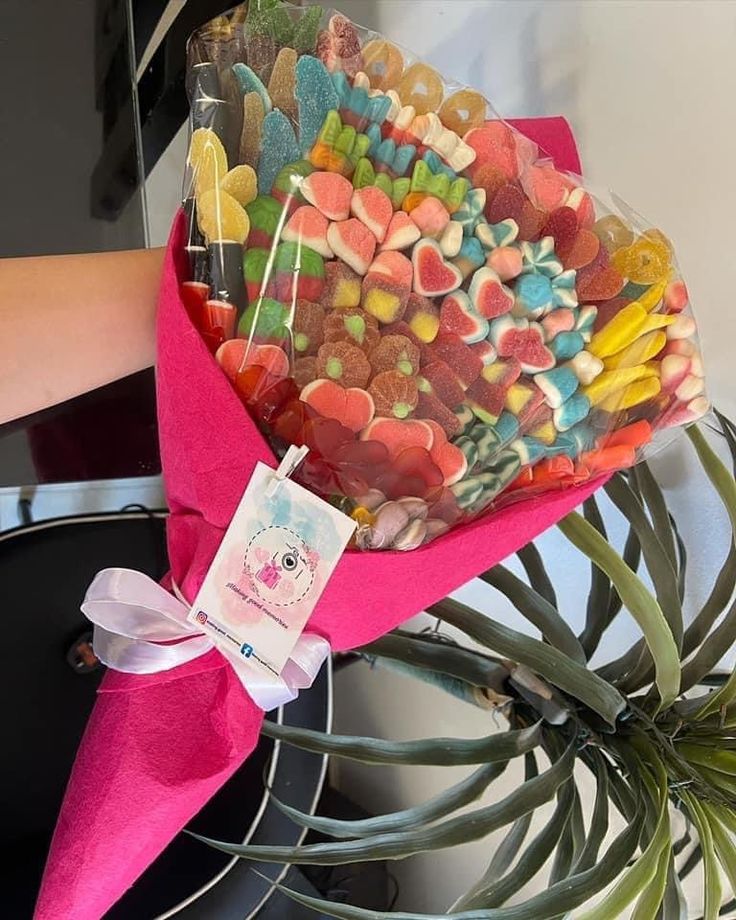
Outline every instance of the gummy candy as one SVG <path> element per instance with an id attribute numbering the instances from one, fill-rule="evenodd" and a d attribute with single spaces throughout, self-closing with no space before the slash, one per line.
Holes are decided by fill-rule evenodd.
<path id="1" fill-rule="evenodd" d="M 444 334 L 448 333 L 456 335 L 467 344 L 483 341 L 488 334 L 489 330 L 488 320 L 475 311 L 469 295 L 460 289 L 444 297 L 440 310 L 440 333 Z"/>
<path id="2" fill-rule="evenodd" d="M 492 320 L 490 336 L 492 341 L 501 357 L 516 357 L 520 362 L 522 372 L 532 374 L 555 367 L 555 357 L 544 343 L 543 329 L 539 324 L 525 320 L 515 320 L 508 315 Z"/>
<path id="3" fill-rule="evenodd" d="M 364 69 L 359 36 L 352 22 L 340 13 L 336 13 L 331 18 L 328 24 L 328 28 L 319 33 L 317 40 L 316 54 L 330 71 L 342 70 L 351 78 Z"/>
<path id="4" fill-rule="evenodd" d="M 613 253 L 622 248 L 627 247 L 634 241 L 634 233 L 617 215 L 607 215 L 597 220 L 593 226 L 593 231 L 609 253 Z"/>
<path id="5" fill-rule="evenodd" d="M 334 342 L 343 341 L 350 342 L 361 348 L 364 352 L 369 353 L 375 348 L 381 337 L 378 328 L 378 321 L 371 315 L 360 309 L 345 309 L 336 311 L 326 316 L 324 324 L 324 336 L 325 342 Z"/>
<path id="6" fill-rule="evenodd" d="M 397 284 L 388 276 L 379 272 L 370 272 L 363 278 L 361 304 L 365 311 L 378 319 L 381 323 L 386 324 L 397 322 L 403 317 L 409 293 L 407 289 Z"/>
<path id="7" fill-rule="evenodd" d="M 572 396 L 578 386 L 578 378 L 570 367 L 555 367 L 550 370 L 534 375 L 534 381 L 544 395 L 545 401 L 551 408 L 556 409 Z"/>
<path id="8" fill-rule="evenodd" d="M 457 221 L 451 220 L 445 227 L 439 239 L 440 248 L 445 258 L 451 259 L 455 257 L 459 254 L 463 241 L 463 226 Z"/>
<path id="9" fill-rule="evenodd" d="M 322 7 L 314 5 L 304 8 L 301 16 L 295 25 L 291 45 L 298 54 L 303 56 L 312 54 L 316 46 L 320 20 L 323 12 Z"/>
<path id="10" fill-rule="evenodd" d="M 292 376 L 297 387 L 301 390 L 318 377 L 316 372 L 317 362 L 316 356 L 306 356 L 297 358 L 294 362 Z M 296 443 L 295 439 L 287 437 L 286 439 Z"/>
<path id="11" fill-rule="evenodd" d="M 379 243 L 383 242 L 390 224 L 393 217 L 393 207 L 390 199 L 386 193 L 374 186 L 368 186 L 353 191 L 350 203 L 350 212 L 364 224 L 373 234 Z"/>
<path id="12" fill-rule="evenodd" d="M 298 111 L 299 129 L 299 145 L 305 155 L 313 146 L 329 112 L 338 109 L 339 99 L 329 74 L 322 62 L 316 58 L 309 55 L 303 55 L 297 62 L 295 70 L 296 79 L 295 96 Z"/>
<path id="13" fill-rule="evenodd" d="M 418 399 L 418 390 L 416 380 L 397 370 L 389 370 L 377 374 L 371 382 L 368 391 L 373 398 L 377 415 L 383 417 L 389 417 L 404 419 L 411 414 L 416 407 Z"/>
<path id="14" fill-rule="evenodd" d="M 427 298 L 415 293 L 411 293 L 408 298 L 404 318 L 416 338 L 425 343 L 431 343 L 436 337 L 439 330 L 439 312 L 435 305 Z"/>
<path id="15" fill-rule="evenodd" d="M 256 92 L 259 96 L 263 105 L 264 112 L 269 113 L 272 109 L 272 103 L 267 88 L 259 77 L 250 66 L 239 62 L 232 66 L 232 71 L 238 83 L 242 94 L 246 95 L 252 92 Z"/>
<path id="16" fill-rule="evenodd" d="M 427 196 L 419 205 L 410 211 L 410 217 L 419 229 L 423 237 L 440 238 L 450 221 L 449 215 L 445 207 L 440 200 L 432 196 Z"/>
<path id="17" fill-rule="evenodd" d="M 308 247 L 325 258 L 330 258 L 334 255 L 327 242 L 328 221 L 316 208 L 310 205 L 303 205 L 296 209 L 289 219 L 282 231 L 281 237 L 282 241 L 298 243 Z"/>
<path id="18" fill-rule="evenodd" d="M 321 304 L 315 303 L 302 299 L 298 299 L 294 310 L 292 332 L 292 339 L 295 352 L 299 355 L 314 355 L 324 340 L 324 333 L 323 328 L 325 320 L 325 311 Z"/>
<path id="19" fill-rule="evenodd" d="M 461 404 L 464 398 L 464 389 L 457 376 L 448 364 L 439 358 L 422 366 L 419 387 L 422 392 L 427 392 L 436 397 L 449 409 L 454 410 Z"/>
<path id="20" fill-rule="evenodd" d="M 516 147 L 513 133 L 509 127 L 500 120 L 489 120 L 479 127 L 471 130 L 464 137 L 464 141 L 472 148 L 476 155 L 472 170 L 475 182 L 475 176 L 482 166 L 491 166 L 502 174 L 507 181 L 515 179 L 518 174 L 518 165 Z"/>
<path id="21" fill-rule="evenodd" d="M 424 392 L 420 389 L 418 393 L 418 400 L 414 415 L 417 419 L 431 420 L 439 424 L 443 429 L 447 437 L 453 437 L 461 432 L 461 424 L 455 413 L 436 397 L 433 393 Z"/>
<path id="22" fill-rule="evenodd" d="M 670 251 L 660 240 L 650 236 L 642 236 L 629 246 L 618 249 L 612 254 L 611 260 L 613 265 L 623 276 L 636 283 L 649 284 L 655 283 L 664 279 L 668 276 L 670 268 Z"/>
<path id="23" fill-rule="evenodd" d="M 412 245 L 421 237 L 421 232 L 408 214 L 401 210 L 394 212 L 389 223 L 380 251 L 402 250 Z"/>
<path id="24" fill-rule="evenodd" d="M 498 247 L 507 248 L 516 240 L 519 234 L 519 227 L 515 220 L 507 219 L 495 224 L 491 224 L 479 219 L 474 230 L 476 236 L 485 249 L 492 250 Z M 514 246 L 513 251 L 519 251 Z"/>
<path id="25" fill-rule="evenodd" d="M 363 69 L 369 79 L 371 88 L 380 90 L 384 92 L 395 87 L 401 78 L 404 67 L 403 55 L 395 45 L 383 39 L 376 39 L 367 43 L 362 50 L 363 58 Z"/>
<path id="26" fill-rule="evenodd" d="M 405 450 L 414 447 L 420 447 L 427 451 L 431 448 L 434 438 L 433 432 L 429 425 L 418 420 L 412 419 L 401 420 L 377 417 L 360 432 L 360 440 L 378 440 L 388 448 L 390 460 L 393 460 Z"/>
<path id="27" fill-rule="evenodd" d="M 291 212 L 300 204 L 306 203 L 300 191 L 300 186 L 303 178 L 313 172 L 313 166 L 306 160 L 298 160 L 281 167 L 275 179 L 271 191 L 272 196 Z"/>
<path id="28" fill-rule="evenodd" d="M 414 269 L 414 292 L 431 297 L 444 295 L 459 287 L 463 279 L 462 272 L 453 264 L 445 261 L 438 243 L 430 239 L 423 239 L 416 243 L 412 251 L 412 261 Z"/>
<path id="29" fill-rule="evenodd" d="M 492 250 L 487 257 L 487 265 L 498 277 L 501 282 L 509 281 L 517 277 L 521 274 L 523 263 L 521 252 L 515 246 L 501 246 Z"/>
<path id="30" fill-rule="evenodd" d="M 317 354 L 317 373 L 319 377 L 330 379 L 340 383 L 343 387 L 354 387 L 363 388 L 367 384 L 371 374 L 371 366 L 363 350 L 347 341 L 332 341 L 321 345 Z"/>
<path id="31" fill-rule="evenodd" d="M 473 275 L 468 291 L 470 301 L 475 311 L 481 316 L 487 319 L 492 319 L 511 311 L 514 304 L 514 297 L 509 288 L 502 284 L 499 276 L 490 267 L 484 267 L 477 270 Z"/>
<path id="32" fill-rule="evenodd" d="M 299 188 L 302 195 L 309 203 L 313 205 L 330 221 L 343 221 L 349 217 L 353 190 L 351 183 L 344 177 L 336 173 L 316 171 L 305 177 Z"/>
<path id="33" fill-rule="evenodd" d="M 292 242 L 281 242 L 276 249 L 273 264 L 274 274 L 269 283 L 269 289 L 274 291 L 273 296 L 285 303 L 293 303 L 298 297 L 318 302 L 324 286 L 324 262 L 322 256 L 304 244 Z"/>
<path id="34" fill-rule="evenodd" d="M 480 377 L 469 387 L 465 394 L 465 402 L 479 419 L 488 424 L 495 424 L 504 407 L 505 399 L 505 391 L 503 387 L 497 384 L 492 384 Z"/>
<path id="35" fill-rule="evenodd" d="M 298 160 L 300 153 L 292 125 L 287 117 L 281 111 L 273 110 L 266 114 L 263 122 L 262 147 L 258 165 L 258 187 L 261 194 L 269 193 L 279 172 L 283 166 L 293 161 Z"/>
<path id="36" fill-rule="evenodd" d="M 257 248 L 268 249 L 273 241 L 282 215 L 282 206 L 277 200 L 270 196 L 258 196 L 245 207 L 250 221 L 250 230 L 247 242 L 247 249 Z"/>
<path id="37" fill-rule="evenodd" d="M 480 375 L 483 368 L 483 362 L 475 353 L 456 336 L 452 335 L 438 335 L 435 341 L 428 347 L 431 351 L 432 360 L 441 360 L 451 369 L 451 373 L 461 382 L 464 387 L 470 386 Z M 422 373 L 427 373 L 425 368 Z M 451 404 L 449 408 L 455 408 Z"/>
<path id="38" fill-rule="evenodd" d="M 540 274 L 553 278 L 562 273 L 562 265 L 555 252 L 555 240 L 550 236 L 546 236 L 535 243 L 525 242 L 521 244 L 521 250 L 523 262 L 523 273 L 531 273 Z"/>
<path id="39" fill-rule="evenodd" d="M 267 297 L 260 297 L 247 308 L 240 320 L 238 327 L 238 336 L 246 338 L 253 336 L 262 342 L 270 342 L 278 345 L 287 338 L 290 312 L 282 303 Z"/>
<path id="40" fill-rule="evenodd" d="M 405 70 L 401 78 L 396 85 L 396 91 L 403 104 L 413 106 L 418 116 L 437 110 L 442 100 L 444 89 L 441 77 L 435 70 L 422 63 L 415 63 Z"/>
<path id="41" fill-rule="evenodd" d="M 260 95 L 256 92 L 248 92 L 243 98 L 243 127 L 240 139 L 239 150 L 239 160 L 243 163 L 257 169 L 261 148 L 262 125 L 265 114 L 265 109 Z"/>
<path id="42" fill-rule="evenodd" d="M 293 48 L 283 47 L 279 52 L 273 67 L 268 84 L 268 93 L 274 108 L 278 109 L 295 123 L 297 118 L 297 105 L 295 97 L 296 78 L 295 71 L 298 55 Z"/>
<path id="43" fill-rule="evenodd" d="M 569 361 L 569 365 L 575 373 L 579 381 L 582 385 L 586 385 L 592 382 L 604 369 L 604 364 L 599 358 L 587 351 L 581 351 Z"/>
<path id="44" fill-rule="evenodd" d="M 515 221 L 518 226 L 518 236 L 520 240 L 534 241 L 538 239 L 548 217 L 545 212 L 536 208 L 532 203 L 516 186 L 507 184 L 496 193 L 491 203 L 486 207 L 485 214 L 489 223 L 494 224 L 511 219 Z"/>
<path id="45" fill-rule="evenodd" d="M 356 432 L 367 429 L 375 413 L 372 397 L 365 390 L 358 388 L 344 388 L 332 380 L 318 379 L 307 385 L 302 391 L 299 398 L 327 418 L 335 419 L 352 431 Z"/>
<path id="46" fill-rule="evenodd" d="M 332 261 L 325 264 L 325 288 L 321 300 L 325 307 L 341 310 L 360 306 L 361 292 L 361 278 L 347 265 L 339 261 Z"/>
<path id="47" fill-rule="evenodd" d="M 607 264 L 607 254 L 605 248 L 601 247 L 597 256 L 592 263 L 577 271 L 577 293 L 580 301 L 605 301 L 615 297 L 622 289 L 624 285 L 624 280 L 620 273 L 614 266 Z"/>
<path id="48" fill-rule="evenodd" d="M 327 236 L 327 241 L 335 255 L 360 275 L 365 275 L 373 259 L 376 246 L 376 238 L 360 221 L 355 218 L 330 223 Z"/>
<path id="49" fill-rule="evenodd" d="M 606 369 L 610 370 L 622 367 L 629 367 L 644 363 L 657 356 L 666 344 L 669 328 L 667 333 L 661 330 L 654 330 L 642 335 L 627 347 L 613 355 L 606 358 L 604 364 Z"/>
<path id="50" fill-rule="evenodd" d="M 197 199 L 197 214 L 198 226 L 208 243 L 218 240 L 231 240 L 244 245 L 250 229 L 250 221 L 244 208 L 228 193 L 217 188 L 213 188 L 200 194 Z"/>
<path id="51" fill-rule="evenodd" d="M 485 223 L 484 212 L 486 204 L 486 193 L 484 189 L 480 188 L 474 188 L 468 191 L 463 201 L 453 215 L 453 219 L 461 223 L 463 227 L 464 236 L 472 236 L 476 228 L 479 223 Z"/>
<path id="52" fill-rule="evenodd" d="M 372 372 L 375 375 L 391 370 L 395 370 L 407 376 L 414 376 L 419 371 L 420 357 L 419 348 L 405 336 L 397 335 L 384 335 L 369 355 Z"/>
<path id="53" fill-rule="evenodd" d="M 439 110 L 439 116 L 445 126 L 462 137 L 470 130 L 481 127 L 484 121 L 487 105 L 486 101 L 477 91 L 466 89 L 458 91 L 444 101 Z"/>
<path id="54" fill-rule="evenodd" d="M 386 277 L 400 287 L 405 288 L 407 293 L 410 291 L 413 278 L 413 267 L 409 258 L 397 251 L 391 251 L 379 252 L 369 267 L 368 276 L 378 274 Z"/>

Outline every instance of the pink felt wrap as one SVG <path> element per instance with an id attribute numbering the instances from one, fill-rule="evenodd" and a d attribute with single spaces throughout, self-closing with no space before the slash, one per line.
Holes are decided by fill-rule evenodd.
<path id="1" fill-rule="evenodd" d="M 146 677 L 108 672 L 79 749 L 52 843 L 35 913 L 37 920 L 96 920 L 105 913 L 248 756 L 257 742 L 262 715 L 222 657 L 214 652 L 174 670 Z M 178 295 L 178 272 L 182 269 L 184 223 L 180 215 L 173 228 L 164 266 L 158 317 L 158 410 L 161 451 L 169 507 L 168 539 L 172 576 L 189 600 L 194 597 L 258 459 L 274 465 L 273 454 L 188 319 Z M 588 497 L 600 482 L 527 500 L 456 530 L 414 552 L 346 552 L 312 616 L 308 628 L 327 637 L 335 651 L 356 647 L 375 639 L 522 547 Z M 550 154 L 559 168 L 580 173 L 580 164 L 571 131 L 562 117 L 511 122 Z"/>

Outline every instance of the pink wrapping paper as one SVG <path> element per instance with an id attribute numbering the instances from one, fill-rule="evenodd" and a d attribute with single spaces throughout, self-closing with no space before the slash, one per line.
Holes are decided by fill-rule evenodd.
<path id="1" fill-rule="evenodd" d="M 36 920 L 96 920 L 105 913 L 248 756 L 257 744 L 262 715 L 222 657 L 216 651 L 172 671 L 145 676 L 108 672 L 78 752 L 53 839 L 35 913 Z M 188 600 L 194 597 L 257 461 L 275 465 L 273 454 L 190 322 L 178 295 L 178 259 L 183 252 L 184 223 L 180 214 L 171 233 L 164 269 L 158 315 L 158 409 L 162 459 L 169 507 L 168 541 L 172 576 Z M 346 552 L 310 620 L 309 629 L 327 637 L 335 651 L 357 647 L 382 635 L 522 547 L 587 498 L 602 481 L 530 499 L 455 530 L 423 548 L 410 552 Z M 580 164 L 570 128 L 563 118 L 517 120 L 511 123 L 550 153 L 558 167 L 580 174 Z"/>

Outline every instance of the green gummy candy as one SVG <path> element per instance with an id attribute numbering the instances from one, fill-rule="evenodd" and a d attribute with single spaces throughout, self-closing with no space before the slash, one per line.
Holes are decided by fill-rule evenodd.
<path id="1" fill-rule="evenodd" d="M 250 219 L 251 227 L 261 231 L 273 238 L 275 234 L 283 209 L 283 205 L 271 196 L 260 195 L 244 207 Z"/>
<path id="2" fill-rule="evenodd" d="M 357 135 L 356 129 L 352 126 L 346 125 L 341 130 L 334 144 L 334 151 L 349 157 L 354 149 Z"/>
<path id="3" fill-rule="evenodd" d="M 243 270 L 245 281 L 259 282 L 263 279 L 270 252 L 264 248 L 252 248 L 245 251 L 243 258 Z"/>
<path id="4" fill-rule="evenodd" d="M 238 332 L 240 337 L 248 337 L 253 334 L 263 338 L 276 339 L 284 339 L 288 333 L 289 308 L 279 302 L 267 297 L 261 297 L 246 309 L 238 325 Z"/>
<path id="5" fill-rule="evenodd" d="M 314 171 L 314 167 L 306 160 L 298 160 L 284 166 L 277 175 L 272 188 L 286 194 L 295 194 L 301 182 L 301 179 L 309 175 Z"/>
<path id="6" fill-rule="evenodd" d="M 331 109 L 327 114 L 318 135 L 318 139 L 328 146 L 334 148 L 342 131 L 342 121 L 337 111 Z"/>
<path id="7" fill-rule="evenodd" d="M 454 444 L 462 451 L 466 459 L 468 470 L 472 469 L 478 461 L 478 449 L 475 443 L 470 437 L 464 436 L 460 436 L 454 440 Z"/>
<path id="8" fill-rule="evenodd" d="M 292 42 L 292 46 L 300 55 L 312 53 L 316 46 L 320 22 L 324 9 L 320 6 L 312 6 L 305 9 L 302 16 L 295 25 Z"/>
<path id="9" fill-rule="evenodd" d="M 478 453 L 478 461 L 485 466 L 497 453 L 501 445 L 501 440 L 491 426 L 482 425 L 478 425 L 471 431 L 470 436 L 476 445 Z"/>
<path id="10" fill-rule="evenodd" d="M 409 177 L 402 177 L 394 180 L 392 191 L 390 196 L 395 209 L 399 209 L 407 195 L 409 194 L 411 181 Z"/>
<path id="11" fill-rule="evenodd" d="M 461 434 L 466 435 L 473 427 L 476 420 L 475 416 L 468 406 L 464 405 L 455 410 L 455 414 L 462 427 Z"/>
<path id="12" fill-rule="evenodd" d="M 460 207 L 464 200 L 470 187 L 469 181 L 464 178 L 458 178 L 451 183 L 445 202 L 445 203 L 456 209 Z"/>
<path id="13" fill-rule="evenodd" d="M 282 242 L 277 248 L 274 263 L 275 270 L 279 272 L 286 272 L 292 274 L 297 272 L 310 277 L 324 277 L 324 260 L 318 253 L 299 242 Z"/>
<path id="14" fill-rule="evenodd" d="M 355 161 L 366 156 L 371 144 L 370 138 L 364 134 L 358 134 L 355 139 L 354 145 L 351 154 L 351 158 Z"/>
<path id="15" fill-rule="evenodd" d="M 392 192 L 392 179 L 385 173 L 378 173 L 375 177 L 374 185 L 380 189 L 390 197 Z"/>
<path id="16" fill-rule="evenodd" d="M 358 162 L 352 178 L 352 183 L 355 189 L 360 189 L 366 187 L 373 186 L 376 178 L 374 169 L 370 161 L 366 158 L 361 158 Z"/>
<path id="17" fill-rule="evenodd" d="M 464 510 L 471 508 L 481 496 L 483 492 L 483 486 L 478 477 L 468 477 L 451 486 L 450 489 L 455 497 L 457 503 L 460 508 Z"/>

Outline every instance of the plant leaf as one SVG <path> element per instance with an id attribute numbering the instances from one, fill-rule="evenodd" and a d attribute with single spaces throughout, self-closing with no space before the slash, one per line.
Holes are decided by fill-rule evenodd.
<path id="1" fill-rule="evenodd" d="M 719 625 L 709 634 L 693 657 L 682 667 L 682 692 L 686 692 L 714 669 L 718 663 L 731 648 L 736 640 L 736 599 L 731 605 Z"/>
<path id="2" fill-rule="evenodd" d="M 624 603 L 641 628 L 655 663 L 656 680 L 660 695 L 662 707 L 670 706 L 678 695 L 680 687 L 680 665 L 678 649 L 670 628 L 657 602 L 639 579 L 594 528 L 574 511 L 559 522 L 558 526 L 567 538 L 606 572 L 617 589 Z"/>
<path id="3" fill-rule="evenodd" d="M 683 638 L 683 657 L 689 656 L 703 641 L 707 636 L 715 622 L 728 605 L 733 596 L 736 585 L 736 545 L 732 542 L 727 556 L 720 570 L 710 594 L 703 606 L 685 631 Z"/>
<path id="4" fill-rule="evenodd" d="M 404 858 L 421 852 L 455 846 L 485 837 L 491 832 L 516 820 L 524 814 L 533 811 L 552 798 L 559 787 L 571 777 L 574 765 L 576 745 L 572 743 L 565 752 L 548 770 L 524 784 L 497 803 L 453 817 L 437 825 L 404 831 L 379 834 L 364 839 L 312 844 L 299 847 L 243 845 L 214 840 L 195 834 L 190 835 L 217 849 L 238 857 L 267 862 L 318 865 L 341 865 L 364 861 Z"/>
<path id="5" fill-rule="evenodd" d="M 366 837 L 375 834 L 407 829 L 424 825 L 445 817 L 477 799 L 495 779 L 499 777 L 507 767 L 507 763 L 483 765 L 460 782 L 420 805 L 383 815 L 357 820 L 345 820 L 307 814 L 282 802 L 271 794 L 271 802 L 298 825 L 340 839 Z M 533 758 L 533 753 L 525 756 Z"/>
<path id="6" fill-rule="evenodd" d="M 448 642 L 396 630 L 359 649 L 361 653 L 392 659 L 459 679 L 478 687 L 490 688 L 501 694 L 504 690 L 504 684 L 509 675 L 508 669 L 498 662 L 473 650 L 451 645 Z"/>
<path id="7" fill-rule="evenodd" d="M 674 570 L 677 571 L 678 565 L 678 560 L 673 529 L 669 511 L 661 489 L 649 466 L 646 461 L 640 461 L 631 471 L 635 479 L 642 497 L 651 515 L 655 532 Z"/>
<path id="8" fill-rule="evenodd" d="M 531 587 L 502 565 L 498 565 L 478 577 L 485 582 L 498 590 L 506 596 L 520 613 L 539 630 L 549 643 L 575 661 L 584 665 L 586 661 L 586 656 L 576 636 L 555 607 Z"/>
<path id="9" fill-rule="evenodd" d="M 595 751 L 594 766 L 597 784 L 595 801 L 588 832 L 582 851 L 575 865 L 575 872 L 579 873 L 588 869 L 596 864 L 599 851 L 608 830 L 609 822 L 609 786 L 608 775 L 603 758 L 599 751 Z"/>
<path id="10" fill-rule="evenodd" d="M 591 562 L 591 579 L 587 605 L 585 626 L 579 638 L 588 659 L 590 659 L 595 651 L 605 630 L 610 623 L 609 615 L 611 596 L 611 585 L 610 580 L 604 571 Z M 590 496 L 583 504 L 583 512 L 586 520 L 599 531 L 603 537 L 607 540 L 607 532 L 595 496 Z"/>
<path id="11" fill-rule="evenodd" d="M 517 551 L 517 555 L 520 560 L 532 587 L 554 607 L 558 607 L 555 591 L 547 572 L 541 555 L 533 541 Z"/>
<path id="12" fill-rule="evenodd" d="M 709 803 L 701 802 L 701 808 L 709 823 L 716 854 L 730 885 L 732 895 L 736 894 L 736 847 L 732 838 L 726 832 L 718 819 L 716 811 Z"/>
<path id="13" fill-rule="evenodd" d="M 686 431 L 697 453 L 701 463 L 708 477 L 724 503 L 730 519 L 733 532 L 736 532 L 736 481 L 717 455 L 708 443 L 700 428 L 696 425 L 690 425 Z"/>
<path id="14" fill-rule="evenodd" d="M 454 600 L 448 598 L 430 607 L 429 612 L 455 626 L 480 643 L 512 660 L 529 667 L 550 683 L 589 706 L 612 726 L 626 705 L 622 696 L 611 686 L 585 667 L 573 661 L 549 645 L 504 626 Z"/>
<path id="15" fill-rule="evenodd" d="M 647 886 L 639 897 L 634 910 L 631 916 L 631 920 L 656 920 L 664 898 L 667 881 L 671 855 L 670 847 L 665 847 L 662 851 L 651 883 Z"/>
<path id="16" fill-rule="evenodd" d="M 541 736 L 539 723 L 528 728 L 495 733 L 478 739 L 435 738 L 412 741 L 394 741 L 356 736 L 341 736 L 265 721 L 261 731 L 267 736 L 316 753 L 342 757 L 364 763 L 451 766 L 471 764 L 506 762 L 511 758 L 527 753 L 539 744 Z"/>
<path id="17" fill-rule="evenodd" d="M 718 866 L 715 855 L 714 841 L 709 819 L 696 797 L 684 792 L 683 799 L 687 804 L 690 814 L 699 836 L 703 856 L 704 876 L 704 920 L 717 920 L 719 913 L 722 891 Z"/>
<path id="18" fill-rule="evenodd" d="M 721 708 L 726 707 L 736 699 L 736 669 L 734 669 L 725 684 L 708 696 L 704 704 L 700 710 L 694 714 L 693 719 L 699 721 L 720 710 Z"/>

